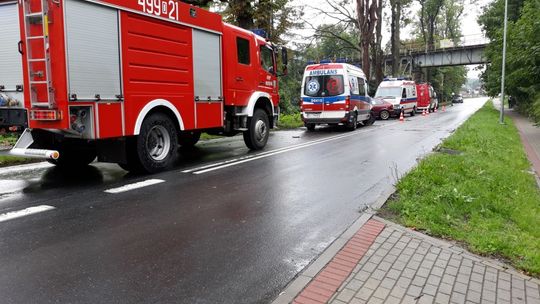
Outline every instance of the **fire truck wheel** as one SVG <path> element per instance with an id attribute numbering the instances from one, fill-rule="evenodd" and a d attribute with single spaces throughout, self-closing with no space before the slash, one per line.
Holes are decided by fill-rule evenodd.
<path id="1" fill-rule="evenodd" d="M 201 132 L 197 131 L 188 131 L 180 133 L 179 140 L 179 142 L 180 146 L 185 147 L 193 147 L 199 140 L 201 136 Z"/>
<path id="2" fill-rule="evenodd" d="M 173 166 L 178 156 L 177 133 L 176 129 L 172 121 L 167 115 L 160 113 L 155 113 L 145 119 L 141 127 L 140 133 L 137 137 L 136 142 L 136 160 L 141 170 L 148 173 L 153 173 L 162 171 L 168 169 Z M 134 167 L 130 163 L 130 167 Z M 128 154 L 128 160 L 130 159 Z"/>
<path id="3" fill-rule="evenodd" d="M 308 131 L 314 131 L 316 126 L 314 123 L 306 123 L 305 126 L 306 127 Z"/>
<path id="4" fill-rule="evenodd" d="M 356 130 L 358 125 L 357 114 L 353 112 L 352 121 L 347 124 L 347 129 L 351 131 Z"/>
<path id="5" fill-rule="evenodd" d="M 384 110 L 380 112 L 380 118 L 383 120 L 388 120 L 390 116 L 390 113 L 388 111 Z"/>
<path id="6" fill-rule="evenodd" d="M 269 127 L 269 120 L 267 115 L 265 111 L 261 109 L 256 109 L 252 117 L 248 121 L 248 130 L 243 133 L 244 142 L 249 149 L 254 150 L 258 150 L 262 149 L 266 145 L 269 135 L 270 128 Z"/>

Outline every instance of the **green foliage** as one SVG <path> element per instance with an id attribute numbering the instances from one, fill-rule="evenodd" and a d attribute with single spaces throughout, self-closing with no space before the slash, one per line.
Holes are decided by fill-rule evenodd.
<path id="1" fill-rule="evenodd" d="M 296 113 L 294 114 L 288 114 L 280 115 L 280 117 L 278 123 L 278 127 L 282 129 L 293 129 L 298 128 L 304 125 L 302 120 L 301 119 L 300 113 Z"/>
<path id="2" fill-rule="evenodd" d="M 532 115 L 536 122 L 540 122 L 540 71 L 540 40 L 537 35 L 540 31 L 540 22 L 537 18 L 540 14 L 540 2 L 536 0 L 527 0 L 523 1 L 509 0 L 509 16 L 507 40 L 506 91 L 509 95 L 516 97 L 519 110 Z M 491 63 L 487 65 L 486 70 L 482 76 L 488 93 L 492 96 L 496 96 L 500 91 L 501 87 L 502 55 L 503 32 L 504 0 L 497 0 L 490 5 L 485 13 L 479 20 L 491 42 L 488 46 L 485 53 L 486 57 L 490 59 Z"/>
<path id="3" fill-rule="evenodd" d="M 247 29 L 264 29 L 269 36 L 269 40 L 276 43 L 283 43 L 283 36 L 288 33 L 291 29 L 299 26 L 299 22 L 303 12 L 290 5 L 291 0 L 257 0 L 253 1 L 243 0 L 223 0 L 224 6 L 218 4 L 218 10 L 221 11 L 225 21 L 229 23 L 234 24 Z"/>
<path id="4" fill-rule="evenodd" d="M 440 101 L 446 101 L 450 99 L 452 94 L 453 93 L 457 94 L 462 86 L 467 80 L 467 72 L 466 67 L 462 66 L 458 66 L 454 67 L 447 67 L 435 69 L 430 69 L 428 73 L 431 73 L 430 80 L 436 92 L 438 92 Z"/>
<path id="5" fill-rule="evenodd" d="M 518 133 L 510 119 L 505 126 L 498 124 L 498 113 L 489 103 L 474 115 L 449 138 L 442 144 L 442 148 L 460 151 L 462 155 L 437 153 L 423 160 L 420 164 L 397 184 L 399 198 L 389 202 L 385 208 L 396 215 L 398 221 L 410 227 L 416 227 L 438 237 L 449 238 L 464 242 L 472 251 L 483 254 L 501 256 L 509 260 L 517 267 L 538 276 L 540 272 L 540 230 L 537 225 L 540 221 L 540 192 L 532 175 L 528 173 L 530 165 L 525 155 Z"/>

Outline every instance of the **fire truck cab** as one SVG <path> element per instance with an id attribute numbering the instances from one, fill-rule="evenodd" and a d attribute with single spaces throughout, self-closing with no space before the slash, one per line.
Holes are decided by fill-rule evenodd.
<path id="1" fill-rule="evenodd" d="M 258 150 L 265 146 L 279 113 L 278 76 L 276 59 L 277 49 L 263 38 L 251 32 L 223 22 L 220 15 L 174 0 L 137 1 L 105 0 L 19 0 L 18 5 L 24 82 L 25 104 L 29 118 L 29 126 L 11 153 L 15 155 L 43 157 L 60 166 L 86 165 L 97 157 L 99 161 L 116 163 L 130 171 L 156 172 L 169 168 L 177 160 L 179 146 L 188 147 L 196 144 L 202 132 L 228 136 L 243 133 L 245 143 L 251 149 Z M 282 49 L 282 63 L 287 64 L 286 49 Z"/>
<path id="2" fill-rule="evenodd" d="M 416 85 L 414 81 L 396 78 L 386 78 L 380 83 L 375 95 L 375 98 L 380 98 L 388 102 L 392 103 L 394 107 L 395 115 L 400 115 L 401 111 L 405 114 L 409 113 L 412 117 L 416 114 L 417 106 L 417 98 Z"/>
<path id="3" fill-rule="evenodd" d="M 302 85 L 301 104 L 301 115 L 305 125 L 309 131 L 313 131 L 318 124 L 339 124 L 346 125 L 348 129 L 352 130 L 356 129 L 359 123 L 366 125 L 370 125 L 374 123 L 375 118 L 371 113 L 371 98 L 367 95 L 368 87 L 365 74 L 359 67 L 345 63 L 333 63 L 324 61 L 318 64 L 308 65 L 305 69 Z"/>

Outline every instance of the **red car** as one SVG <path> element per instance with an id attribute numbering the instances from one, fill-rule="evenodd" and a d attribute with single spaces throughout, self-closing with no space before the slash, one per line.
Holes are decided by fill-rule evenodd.
<path id="1" fill-rule="evenodd" d="M 394 111 L 393 105 L 389 102 L 379 99 L 372 98 L 371 100 L 372 106 L 372 115 L 377 118 L 379 118 L 383 120 L 387 120 L 391 115 Z"/>

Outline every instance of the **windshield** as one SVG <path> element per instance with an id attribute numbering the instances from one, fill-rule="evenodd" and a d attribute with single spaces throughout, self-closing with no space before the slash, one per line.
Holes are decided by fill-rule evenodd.
<path id="1" fill-rule="evenodd" d="M 402 93 L 401 88 L 402 87 L 379 87 L 377 90 L 375 97 L 383 97 L 381 98 L 388 97 L 400 97 Z"/>
<path id="2" fill-rule="evenodd" d="M 343 76 L 341 75 L 325 75 L 323 76 L 310 76 L 306 77 L 305 83 L 304 94 L 307 96 L 316 97 L 320 97 L 335 96 L 340 95 L 344 93 Z"/>

